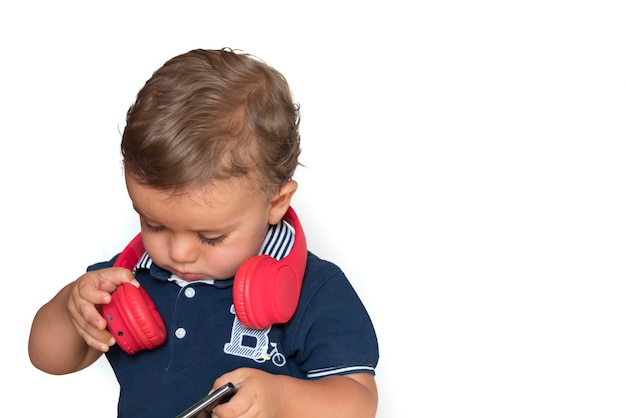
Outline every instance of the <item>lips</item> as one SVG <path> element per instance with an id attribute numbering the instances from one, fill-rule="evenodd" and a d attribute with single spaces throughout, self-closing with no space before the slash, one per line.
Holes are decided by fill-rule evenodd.
<path id="1" fill-rule="evenodd" d="M 203 275 L 195 273 L 190 273 L 182 272 L 174 270 L 173 273 L 178 277 L 184 280 L 189 281 L 193 281 L 203 279 L 204 277 Z"/>

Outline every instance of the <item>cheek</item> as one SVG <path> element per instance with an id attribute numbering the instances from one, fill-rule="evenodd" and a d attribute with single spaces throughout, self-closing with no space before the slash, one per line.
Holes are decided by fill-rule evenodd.
<path id="1" fill-rule="evenodd" d="M 236 247 L 232 248 L 203 246 L 201 248 L 201 262 L 206 273 L 216 278 L 225 279 L 230 278 L 234 276 L 238 268 L 246 258 L 246 254 L 242 253 L 241 249 Z"/>
<path id="2" fill-rule="evenodd" d="M 149 254 L 150 258 L 158 265 L 162 265 L 166 262 L 167 258 L 168 248 L 168 242 L 166 238 L 164 238 L 165 234 L 148 233 L 142 233 L 143 242 L 145 251 Z"/>
<path id="3" fill-rule="evenodd" d="M 257 255 L 261 245 L 262 241 L 260 243 L 255 240 L 244 239 L 231 241 L 226 245 L 222 245 L 213 247 L 206 245 L 201 246 L 201 262 L 205 271 L 214 277 L 224 279 L 233 277 L 243 262 L 249 258 Z"/>

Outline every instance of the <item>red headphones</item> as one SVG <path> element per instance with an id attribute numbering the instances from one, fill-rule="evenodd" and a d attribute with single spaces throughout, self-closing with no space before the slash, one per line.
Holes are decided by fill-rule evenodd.
<path id="1" fill-rule="evenodd" d="M 233 291 L 233 302 L 238 320 L 248 328 L 264 329 L 273 324 L 288 322 L 295 312 L 299 298 L 307 259 L 306 239 L 298 218 L 293 209 L 289 207 L 284 219 L 295 228 L 294 246 L 287 256 L 279 260 L 267 255 L 261 255 L 249 258 L 240 266 L 234 278 Z M 166 332 L 164 323 L 151 299 L 142 287 L 137 288 L 129 283 L 123 283 L 111 295 L 111 303 L 102 306 L 102 313 L 112 334 L 121 348 L 130 355 L 144 349 L 154 349 L 165 342 Z M 132 270 L 145 252 L 140 233 L 127 246 L 117 258 L 114 266 Z"/>

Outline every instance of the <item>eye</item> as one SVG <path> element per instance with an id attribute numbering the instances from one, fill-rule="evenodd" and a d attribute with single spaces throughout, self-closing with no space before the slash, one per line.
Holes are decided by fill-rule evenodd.
<path id="1" fill-rule="evenodd" d="M 150 224 L 143 219 L 141 219 L 141 223 L 143 227 L 144 230 L 148 232 L 159 232 L 164 230 L 165 228 L 162 226 L 155 226 Z"/>
<path id="2" fill-rule="evenodd" d="M 198 237 L 201 243 L 214 246 L 223 243 L 227 236 L 223 235 L 219 236 L 220 237 L 210 238 L 206 237 L 198 233 Z"/>

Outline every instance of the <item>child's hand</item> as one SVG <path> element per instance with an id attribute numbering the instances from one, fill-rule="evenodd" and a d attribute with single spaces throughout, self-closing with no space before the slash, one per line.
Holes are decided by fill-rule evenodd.
<path id="1" fill-rule="evenodd" d="M 122 282 L 131 282 L 135 285 L 140 286 L 129 270 L 124 268 L 109 268 L 86 273 L 71 284 L 67 294 L 66 304 L 68 317 L 78 333 L 88 345 L 102 352 L 106 352 L 116 341 L 106 328 L 106 322 L 98 309 L 99 305 L 106 304 L 111 301 L 111 294 Z"/>
<path id="2" fill-rule="evenodd" d="M 278 376 L 260 370 L 249 368 L 241 368 L 223 375 L 215 381 L 212 391 L 231 381 L 237 388 L 237 392 L 229 401 L 214 408 L 211 418 L 232 418 L 244 416 L 256 417 L 258 418 L 278 416 L 283 395 L 281 380 Z"/>
<path id="3" fill-rule="evenodd" d="M 238 390 L 229 401 L 214 408 L 212 418 L 265 418 L 294 417 L 303 418 L 337 416 L 349 418 L 375 418 L 378 398 L 374 376 L 367 373 L 357 373 L 339 376 L 339 375 L 310 380 L 296 378 L 284 375 L 275 375 L 259 370 L 247 368 L 241 368 L 218 377 L 214 383 L 213 390 L 231 381 Z"/>

